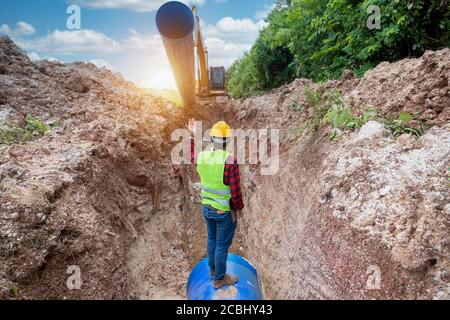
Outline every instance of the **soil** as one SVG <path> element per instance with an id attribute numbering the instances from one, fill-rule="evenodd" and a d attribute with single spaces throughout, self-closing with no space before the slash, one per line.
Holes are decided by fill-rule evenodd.
<path id="1" fill-rule="evenodd" d="M 337 143 L 329 139 L 330 127 L 322 126 L 316 134 L 296 130 L 311 116 L 311 110 L 297 111 L 292 105 L 304 105 L 306 87 L 319 88 L 318 84 L 302 79 L 261 96 L 240 100 L 215 99 L 205 100 L 188 110 L 173 105 L 164 99 L 125 80 L 119 74 L 84 63 L 63 64 L 45 61 L 32 62 L 8 37 L 2 37 L 0 43 L 0 126 L 23 125 L 27 115 L 58 125 L 42 136 L 36 136 L 29 143 L 0 144 L 0 299 L 186 299 L 186 284 L 190 271 L 206 254 L 206 234 L 200 211 L 197 176 L 193 165 L 173 165 L 170 155 L 176 142 L 171 139 L 172 131 L 185 126 L 190 118 L 203 120 L 205 129 L 219 119 L 225 119 L 236 128 L 258 128 L 280 129 L 280 171 L 274 176 L 262 176 L 258 165 L 241 165 L 245 207 L 232 251 L 248 258 L 258 269 L 266 298 L 281 299 L 450 299 L 449 226 L 450 212 L 447 170 L 450 166 L 450 49 L 428 52 L 421 58 L 381 64 L 360 79 L 346 72 L 342 80 L 326 82 L 321 88 L 339 90 L 356 115 L 373 106 L 396 117 L 402 111 L 410 112 L 424 127 L 424 134 L 418 139 L 408 136 L 394 137 L 381 122 L 370 121 L 357 131 L 345 133 Z M 82 284 L 80 290 L 70 290 L 67 285 L 68 266 L 80 267 Z M 381 272 L 381 289 L 372 289 L 367 285 L 373 269 Z"/>

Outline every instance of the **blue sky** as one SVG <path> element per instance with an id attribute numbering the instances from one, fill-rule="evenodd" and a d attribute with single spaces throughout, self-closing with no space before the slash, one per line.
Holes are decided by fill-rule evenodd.
<path id="1" fill-rule="evenodd" d="M 141 86 L 160 88 L 174 88 L 174 81 L 154 22 L 157 8 L 166 1 L 162 0 L 1 0 L 0 5 L 0 35 L 8 35 L 34 59 L 56 59 L 65 63 L 77 60 L 93 62 L 100 66 L 104 65 L 122 73 L 125 77 Z M 265 24 L 264 20 L 274 0 L 183 0 L 188 4 L 198 4 L 203 31 L 209 51 L 211 66 L 229 65 L 251 47 L 260 30 Z M 66 25 L 69 14 L 65 13 L 70 4 L 77 4 L 81 9 L 81 30 L 68 30 Z"/>

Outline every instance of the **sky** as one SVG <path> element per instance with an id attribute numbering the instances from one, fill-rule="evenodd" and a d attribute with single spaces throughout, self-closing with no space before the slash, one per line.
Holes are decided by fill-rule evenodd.
<path id="1" fill-rule="evenodd" d="M 166 0 L 1 0 L 0 5 L 0 35 L 8 35 L 34 60 L 46 59 L 64 62 L 82 61 L 91 62 L 101 67 L 107 67 L 116 72 L 120 72 L 124 77 L 142 87 L 161 89 L 175 89 L 175 83 L 155 23 L 156 11 Z M 210 66 L 230 66 L 232 62 L 250 49 L 260 31 L 266 24 L 265 19 L 275 0 L 183 0 L 187 5 L 198 5 L 204 39 L 209 51 Z M 74 27 L 73 11 L 67 12 L 71 5 L 80 7 L 80 29 L 69 29 L 68 24 Z"/>

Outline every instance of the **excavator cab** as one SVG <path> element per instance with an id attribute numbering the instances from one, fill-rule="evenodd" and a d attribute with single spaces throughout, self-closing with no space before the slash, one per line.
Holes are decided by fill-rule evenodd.
<path id="1" fill-rule="evenodd" d="M 211 91 L 224 91 L 226 90 L 225 85 L 226 87 L 226 72 L 224 67 L 211 67 L 210 70 L 210 81 Z"/>

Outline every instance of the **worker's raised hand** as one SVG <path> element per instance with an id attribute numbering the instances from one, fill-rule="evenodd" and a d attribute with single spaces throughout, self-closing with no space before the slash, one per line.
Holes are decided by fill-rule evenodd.
<path id="1" fill-rule="evenodd" d="M 188 125 L 186 126 L 189 131 L 192 135 L 195 135 L 196 130 L 195 125 L 196 120 L 192 118 L 191 120 L 190 118 Z"/>

